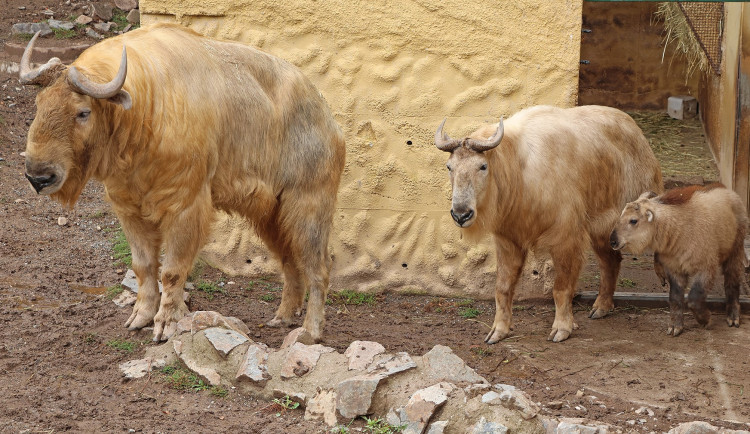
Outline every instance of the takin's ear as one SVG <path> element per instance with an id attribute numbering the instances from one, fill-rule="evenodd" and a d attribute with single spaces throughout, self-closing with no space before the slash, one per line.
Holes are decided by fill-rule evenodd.
<path id="1" fill-rule="evenodd" d="M 652 222 L 654 219 L 654 215 L 652 211 L 650 210 L 646 210 L 645 214 L 648 222 Z"/>
<path id="2" fill-rule="evenodd" d="M 658 195 L 654 192 L 652 191 L 648 191 L 643 193 L 639 196 L 639 199 L 651 199 L 657 196 Z"/>
<path id="3" fill-rule="evenodd" d="M 129 110 L 132 106 L 132 101 L 131 97 L 127 91 L 121 89 L 113 96 L 107 99 L 107 101 L 117 104 L 121 105 L 125 110 Z"/>

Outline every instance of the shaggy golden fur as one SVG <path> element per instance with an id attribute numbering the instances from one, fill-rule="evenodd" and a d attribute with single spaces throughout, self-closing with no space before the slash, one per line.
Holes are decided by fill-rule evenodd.
<path id="1" fill-rule="evenodd" d="M 183 286 L 196 255 L 208 236 L 215 208 L 242 215 L 254 223 L 258 233 L 283 264 L 284 284 L 281 304 L 270 325 L 289 323 L 301 310 L 306 290 L 311 292 L 304 326 L 316 340 L 321 339 L 330 266 L 328 243 L 339 182 L 345 159 L 344 139 L 323 97 L 295 66 L 243 44 L 207 38 L 177 25 L 161 24 L 102 41 L 83 52 L 73 65 L 95 82 L 108 82 L 118 70 L 123 45 L 127 48 L 128 70 L 123 90 L 132 96 L 132 108 L 127 109 L 113 99 L 101 100 L 73 92 L 67 82 L 67 69 L 37 96 L 37 114 L 29 132 L 27 148 L 27 172 L 40 173 L 49 168 L 65 179 L 52 198 L 72 207 L 90 177 L 104 182 L 107 196 L 121 222 L 133 252 L 133 266 L 140 288 L 133 313 L 126 324 L 132 329 L 155 323 L 154 339 L 166 339 L 188 309 L 183 300 Z M 165 290 L 160 299 L 157 287 L 159 269 Z M 87 121 L 77 116 L 81 111 L 90 110 Z M 162 264 L 159 259 L 161 247 L 166 253 Z"/>
<path id="2" fill-rule="evenodd" d="M 662 266 L 663 273 L 670 285 L 670 306 L 671 316 L 667 334 L 678 336 L 684 328 L 683 317 L 684 291 L 689 288 L 688 305 L 701 325 L 707 325 L 710 317 L 705 301 L 705 290 L 713 286 L 719 266 L 723 272 L 726 297 L 727 321 L 729 326 L 739 326 L 740 319 L 739 288 L 747 289 L 744 279 L 745 256 L 744 239 L 747 231 L 748 219 L 745 207 L 738 195 L 720 184 L 714 184 L 707 186 L 694 186 L 672 189 L 659 196 L 645 193 L 637 200 L 626 205 L 610 239 L 613 248 L 628 250 L 638 254 L 646 250 L 655 251 Z"/>
<path id="3" fill-rule="evenodd" d="M 626 114 L 613 108 L 589 106 L 564 109 L 546 106 L 538 106 L 518 112 L 504 123 L 505 132 L 500 145 L 485 152 L 478 152 L 465 144 L 454 149 L 448 161 L 453 189 L 452 211 L 457 215 L 474 215 L 461 225 L 468 235 L 490 233 L 494 235 L 498 260 L 496 292 L 496 312 L 493 327 L 484 341 L 494 343 L 508 336 L 511 331 L 513 294 L 529 249 L 551 253 L 556 273 L 553 290 L 556 313 L 549 339 L 557 342 L 568 338 L 574 327 L 572 302 L 587 245 L 591 245 L 598 256 L 602 279 L 598 297 L 590 315 L 594 319 L 604 316 L 614 307 L 613 296 L 622 256 L 608 247 L 608 237 L 625 203 L 636 198 L 645 189 L 660 191 L 662 187 L 661 170 L 647 140 L 633 120 Z M 483 127 L 471 134 L 470 139 L 488 139 L 498 128 L 497 124 Z"/>

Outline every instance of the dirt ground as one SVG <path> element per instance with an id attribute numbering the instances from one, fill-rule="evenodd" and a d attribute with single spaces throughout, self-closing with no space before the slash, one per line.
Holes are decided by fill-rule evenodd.
<path id="1" fill-rule="evenodd" d="M 159 371 L 144 379 L 124 381 L 117 364 L 142 357 L 150 343 L 151 331 L 129 332 L 123 325 L 131 310 L 117 308 L 106 294 L 107 288 L 120 282 L 124 266 L 113 259 L 113 246 L 119 226 L 96 181 L 89 184 L 74 210 L 65 210 L 48 198 L 35 195 L 23 175 L 25 136 L 34 112 L 35 88 L 19 86 L 15 75 L 0 73 L 0 392 L 0 425 L 5 432 L 187 432 L 226 431 L 268 433 L 326 432 L 323 424 L 304 421 L 301 409 L 280 412 L 273 404 L 230 391 L 226 397 L 173 389 Z M 481 343 L 495 312 L 492 302 L 387 293 L 376 296 L 372 304 L 348 305 L 338 300 L 328 305 L 325 344 L 343 352 L 352 340 L 377 340 L 390 352 L 405 351 L 419 356 L 438 344 L 447 345 L 490 382 L 517 385 L 543 406 L 545 416 L 582 417 L 637 432 L 665 431 L 683 421 L 702 420 L 728 428 L 750 428 L 750 316 L 742 314 L 742 328 L 727 328 L 721 312 L 714 312 L 710 328 L 703 329 L 688 315 L 685 332 L 677 338 L 666 337 L 667 309 L 622 306 L 602 320 L 587 319 L 588 305 L 578 304 L 575 315 L 579 328 L 565 343 L 555 344 L 545 341 L 554 316 L 552 300 L 516 303 L 514 310 L 514 336 L 492 347 Z M 242 319 L 250 328 L 255 339 L 277 348 L 289 329 L 272 329 L 261 325 L 272 317 L 280 297 L 280 283 L 227 275 L 201 264 L 192 275 L 193 282 L 224 283 L 223 292 L 193 291 L 190 310 L 213 310 Z M 651 270 L 651 258 L 626 256 L 619 286 L 622 291 L 664 293 Z M 707 150 L 699 127 L 659 118 L 670 126 L 686 155 L 706 156 Z M 39 0 L 10 0 L 10 8 L 2 11 L 2 39 L 7 41 L 10 23 L 28 19 L 24 14 L 8 18 L 7 13 L 27 14 Z M 579 291 L 596 291 L 598 271 L 592 258 L 580 280 Z M 698 174 L 675 171 L 668 182 L 681 183 Z M 634 412 L 644 405 L 655 411 L 653 417 Z M 647 133 L 657 137 L 661 128 L 643 124 Z M 716 168 L 704 167 L 699 175 L 708 180 Z M 131 342 L 132 350 L 117 348 L 116 342 Z M 70 221 L 65 227 L 57 224 L 61 215 Z M 662 160 L 667 174 L 674 162 Z M 469 319 L 471 309 L 479 315 Z"/>

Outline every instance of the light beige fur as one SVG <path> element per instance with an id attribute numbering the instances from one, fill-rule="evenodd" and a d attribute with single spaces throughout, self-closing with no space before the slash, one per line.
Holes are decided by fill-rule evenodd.
<path id="1" fill-rule="evenodd" d="M 504 122 L 504 137 L 496 148 L 483 152 L 472 150 L 466 138 L 447 161 L 453 187 L 452 210 L 459 214 L 474 211 L 473 217 L 461 225 L 468 235 L 493 234 L 497 250 L 496 314 L 492 328 L 484 341 L 494 343 L 508 336 L 512 326 L 512 301 L 515 287 L 529 249 L 552 254 L 556 275 L 553 290 L 556 312 L 549 339 L 557 342 L 568 338 L 574 327 L 572 304 L 586 246 L 590 244 L 598 256 L 602 277 L 599 294 L 590 315 L 593 319 L 604 316 L 614 307 L 613 295 L 622 255 L 609 249 L 608 237 L 625 203 L 636 198 L 645 189 L 659 191 L 663 188 L 660 168 L 647 140 L 633 120 L 626 114 L 613 108 L 590 106 L 565 109 L 546 106 L 537 106 L 519 112 Z M 497 124 L 483 127 L 471 134 L 469 139 L 488 139 L 498 128 Z"/>
<path id="2" fill-rule="evenodd" d="M 699 323 L 707 326 L 709 318 L 705 302 L 705 291 L 712 287 L 720 266 L 723 272 L 727 303 L 727 322 L 729 326 L 739 326 L 739 290 L 746 287 L 744 279 L 745 256 L 744 249 L 744 239 L 747 231 L 748 219 L 745 207 L 738 195 L 720 184 L 704 187 L 690 187 L 671 190 L 658 197 L 645 193 L 637 200 L 626 205 L 616 227 L 610 236 L 613 248 L 626 250 L 638 254 L 648 250 L 658 253 L 658 260 L 663 266 L 663 273 L 670 284 L 670 305 L 672 313 L 668 333 L 677 336 L 683 330 L 682 309 L 684 290 L 689 289 L 688 305 L 693 311 Z"/>
<path id="3" fill-rule="evenodd" d="M 37 116 L 30 128 L 27 146 L 27 172 L 34 174 L 54 172 L 62 182 L 42 192 L 72 207 L 90 177 L 102 181 L 132 249 L 134 267 L 140 288 L 134 310 L 126 325 L 135 330 L 154 322 L 154 340 L 167 339 L 188 309 L 183 300 L 183 286 L 197 253 L 207 238 L 216 208 L 244 216 L 253 222 L 260 236 L 281 261 L 285 278 L 281 304 L 270 325 L 290 323 L 301 311 L 306 290 L 310 294 L 304 326 L 317 341 L 322 335 L 330 266 L 328 242 L 339 182 L 345 159 L 344 139 L 322 96 L 294 65 L 243 44 L 211 39 L 176 25 L 155 25 L 103 41 L 84 51 L 73 65 L 95 82 L 109 82 L 118 69 L 123 45 L 127 48 L 128 70 L 123 90 L 132 96 L 132 108 L 126 109 L 116 101 L 96 99 L 73 92 L 66 81 L 67 70 L 37 95 Z M 160 269 L 164 290 L 160 298 L 157 287 Z M 91 111 L 85 122 L 75 116 L 83 110 Z M 158 258 L 164 247 L 164 263 Z"/>

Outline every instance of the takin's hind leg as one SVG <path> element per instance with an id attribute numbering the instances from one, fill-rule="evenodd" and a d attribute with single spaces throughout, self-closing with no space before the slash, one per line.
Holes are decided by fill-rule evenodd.
<path id="1" fill-rule="evenodd" d="M 141 329 L 151 324 L 159 308 L 160 297 L 158 287 L 159 253 L 161 241 L 159 233 L 153 226 L 142 220 L 138 219 L 120 218 L 120 221 L 131 249 L 132 261 L 132 267 L 136 275 L 138 287 L 137 297 L 132 313 L 124 325 L 131 330 Z"/>
<path id="2" fill-rule="evenodd" d="M 579 328 L 574 321 L 572 305 L 572 301 L 575 295 L 577 282 L 583 262 L 581 249 L 570 245 L 567 249 L 563 248 L 556 248 L 551 252 L 556 274 L 553 289 L 553 296 L 556 308 L 554 321 L 548 339 L 555 342 L 560 342 L 567 339 L 575 328 Z"/>
<path id="3" fill-rule="evenodd" d="M 597 297 L 589 314 L 589 318 L 596 319 L 601 318 L 605 316 L 614 309 L 614 301 L 613 299 L 622 259 L 622 255 L 620 251 L 616 251 L 611 248 L 608 240 L 596 238 L 592 243 L 594 251 L 596 253 L 601 274 L 599 292 Z"/>

